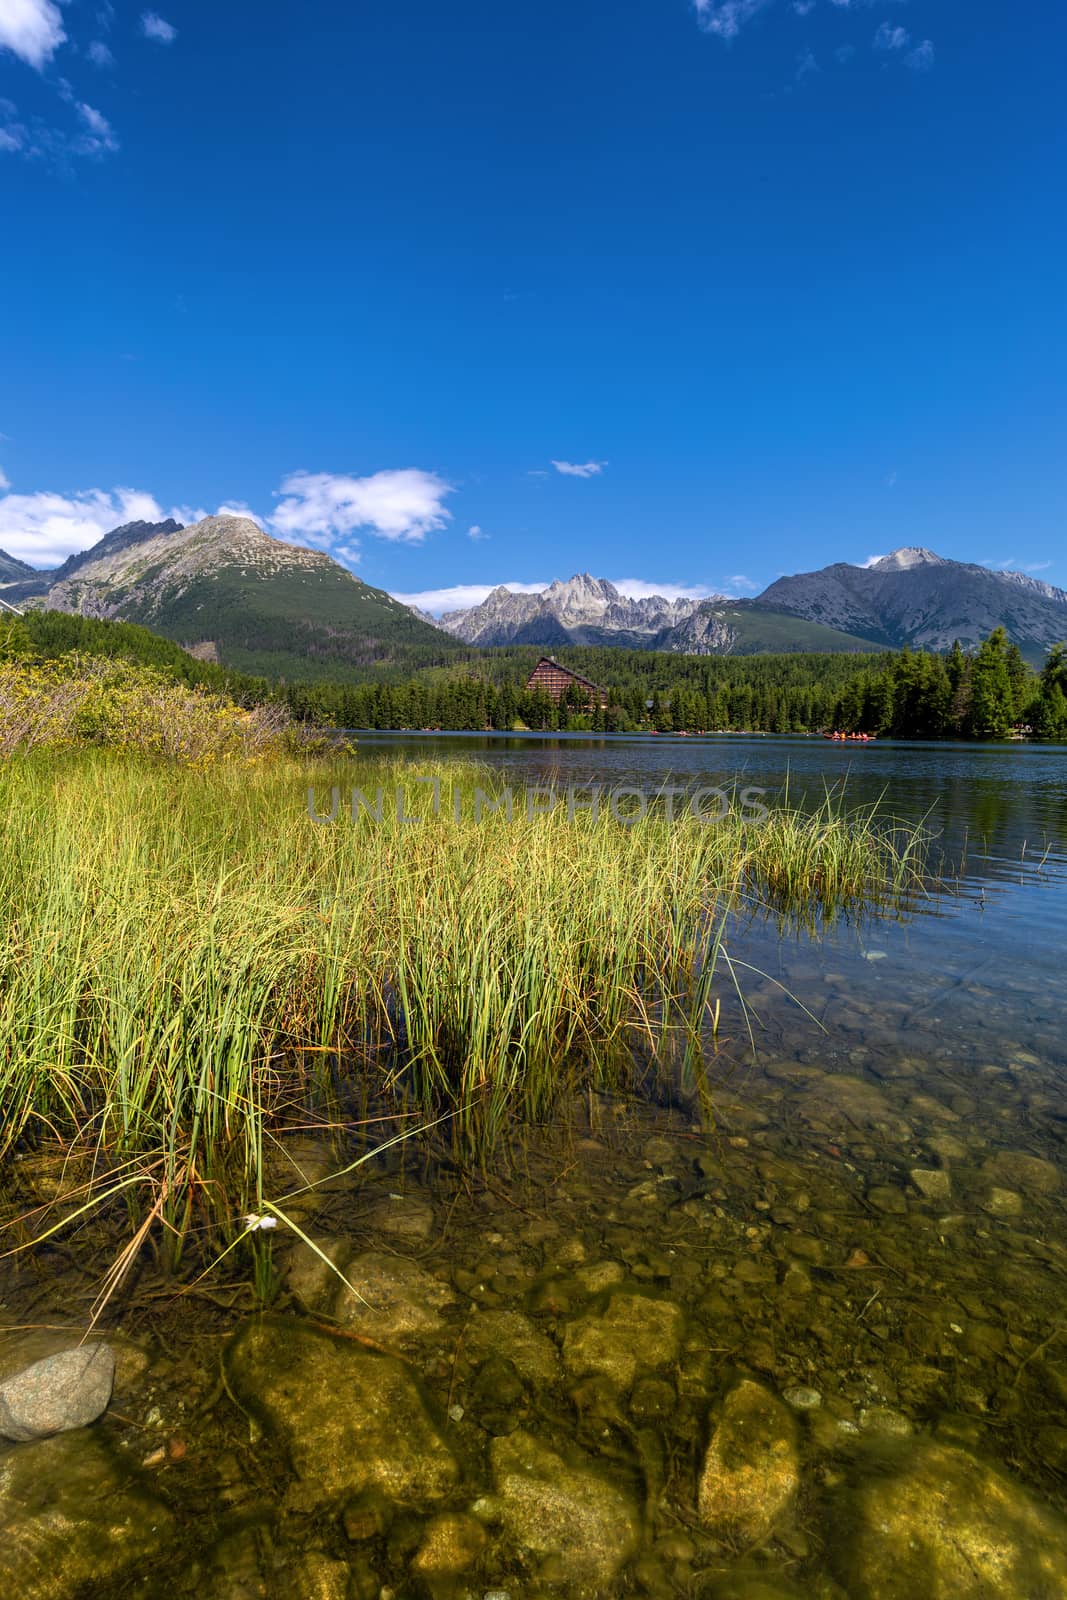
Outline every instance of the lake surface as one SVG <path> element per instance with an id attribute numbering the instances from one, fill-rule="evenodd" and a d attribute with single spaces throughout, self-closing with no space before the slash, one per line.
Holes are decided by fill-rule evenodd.
<path id="1" fill-rule="evenodd" d="M 1056 1012 L 1067 1027 L 1067 746 L 943 744 L 883 740 L 866 745 L 836 744 L 822 739 L 765 737 L 414 735 L 359 732 L 360 751 L 404 754 L 412 760 L 478 760 L 519 790 L 540 786 L 636 786 L 650 793 L 667 785 L 763 788 L 769 805 L 786 797 L 794 804 L 818 807 L 829 791 L 856 808 L 878 805 L 887 815 L 925 824 L 933 836 L 932 856 L 953 885 L 905 924 L 880 924 L 876 931 L 838 926 L 815 946 L 777 951 L 777 941 L 750 927 L 745 940 L 761 951 L 773 951 L 777 977 L 813 961 L 849 962 L 858 991 L 884 997 L 897 979 L 934 972 L 944 977 L 995 971 L 1011 992 L 1030 994 L 1034 1006 L 1013 1009 L 1012 1026 L 1026 1031 Z M 855 964 L 874 942 L 886 957 L 875 972 Z M 964 1008 L 958 1019 L 964 1038 L 975 1031 Z"/>
<path id="2" fill-rule="evenodd" d="M 403 1143 L 313 1195 L 295 1217 L 359 1293 L 355 1298 L 300 1240 L 277 1238 L 284 1288 L 269 1319 L 253 1317 L 246 1283 L 200 1286 L 183 1299 L 145 1278 L 124 1324 L 134 1347 L 111 1412 L 18 1477 L 26 1446 L 0 1447 L 0 1479 L 17 1511 L 0 1526 L 0 1552 L 33 1600 L 209 1595 L 287 1600 L 618 1600 L 1065 1600 L 1067 1587 L 1067 1127 L 1067 749 L 762 738 L 396 736 L 360 734 L 361 754 L 402 753 L 413 762 L 479 759 L 519 790 L 536 786 L 757 787 L 815 807 L 828 789 L 932 828 L 947 883 L 901 915 L 844 918 L 812 935 L 755 912 L 731 916 L 719 1029 L 697 1062 L 650 1061 L 644 1081 L 582 1093 L 548 1125 L 520 1130 L 492 1173 L 469 1169 L 439 1141 Z M 4 1317 L 16 1327 L 65 1320 L 97 1290 L 84 1264 L 62 1259 L 11 1280 Z M 276 1160 L 272 1192 L 335 1171 L 356 1153 L 310 1133 Z M 136 1575 L 110 1576 L 116 1526 L 159 1546 Z M 110 1257 L 97 1239 L 96 1273 Z"/>

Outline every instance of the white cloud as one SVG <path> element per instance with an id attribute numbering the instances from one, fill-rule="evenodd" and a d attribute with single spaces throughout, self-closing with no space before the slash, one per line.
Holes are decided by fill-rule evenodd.
<path id="1" fill-rule="evenodd" d="M 502 586 L 496 584 L 466 584 L 412 593 L 392 592 L 394 598 L 406 605 L 412 605 L 432 615 L 439 616 L 450 611 L 463 610 L 481 604 L 494 588 Z M 501 585 L 514 593 L 537 594 L 542 592 L 548 587 L 547 583 L 526 583 L 507 581 Z"/>
<path id="2" fill-rule="evenodd" d="M 391 541 L 416 543 L 451 520 L 451 514 L 443 505 L 454 487 L 434 473 L 416 469 L 380 471 L 364 478 L 324 473 L 297 472 L 285 478 L 278 493 L 283 497 L 269 522 L 273 531 L 283 537 L 329 549 L 361 528 Z"/>
<path id="3" fill-rule="evenodd" d="M 686 599 L 698 600 L 710 597 L 716 592 L 704 585 L 689 585 L 674 583 L 659 583 L 635 579 L 611 580 L 620 594 L 629 599 L 639 599 L 655 597 L 661 597 L 669 600 Z"/>
<path id="4" fill-rule="evenodd" d="M 88 130 L 88 137 L 82 141 L 82 153 L 91 154 L 115 151 L 119 149 L 119 142 L 107 119 L 97 110 L 88 104 L 78 103 L 77 110 Z"/>
<path id="5" fill-rule="evenodd" d="M 0 0 L 0 50 L 7 49 L 34 68 L 42 70 L 66 38 L 59 9 L 51 0 Z"/>
<path id="6" fill-rule="evenodd" d="M 88 548 L 113 529 L 133 521 L 160 522 L 170 517 L 188 527 L 211 514 L 201 506 L 177 505 L 165 510 L 151 493 L 120 486 L 109 492 L 94 488 L 65 495 L 46 491 L 24 495 L 5 493 L 11 485 L 0 470 L 0 548 L 37 567 L 49 568 L 60 564 L 68 556 Z M 240 502 L 226 502 L 214 514 L 250 517 L 266 530 L 264 520 Z"/>
<path id="7" fill-rule="evenodd" d="M 249 518 L 267 532 L 267 524 L 266 519 L 257 514 L 245 502 L 233 501 L 228 501 L 219 506 L 215 516 L 232 516 Z M 187 524 L 201 520 L 209 514 L 205 511 L 201 510 L 180 516 L 175 511 L 174 515 Z"/>
<path id="8" fill-rule="evenodd" d="M 475 542 L 480 542 L 489 539 L 490 535 L 486 533 L 480 525 L 474 524 L 468 530 L 468 538 Z"/>
<path id="9" fill-rule="evenodd" d="M 0 468 L 0 492 L 9 490 L 11 486 L 10 480 L 7 477 L 2 468 Z"/>
<path id="10" fill-rule="evenodd" d="M 693 0 L 700 25 L 703 30 L 724 39 L 734 39 L 745 24 L 770 4 L 772 0 Z"/>
<path id="11" fill-rule="evenodd" d="M 152 495 L 121 486 L 110 492 L 94 489 L 77 492 L 69 496 L 48 492 L 23 495 L 10 493 L 0 496 L 0 548 L 32 565 L 46 567 L 58 565 L 69 555 L 87 548 L 116 526 L 135 520 L 160 521 L 166 515 Z"/>
<path id="12" fill-rule="evenodd" d="M 874 49 L 890 52 L 898 51 L 907 47 L 911 37 L 907 30 L 901 26 L 894 26 L 887 22 L 883 22 L 879 27 L 874 37 Z"/>
<path id="13" fill-rule="evenodd" d="M 743 574 L 736 574 L 724 579 L 723 582 L 727 592 L 739 590 L 750 593 L 758 591 L 762 585 Z"/>
<path id="14" fill-rule="evenodd" d="M 906 64 L 913 70 L 921 72 L 929 71 L 933 68 L 935 60 L 935 51 L 932 41 L 925 40 L 905 57 Z"/>
<path id="15" fill-rule="evenodd" d="M 95 65 L 101 68 L 111 68 L 115 66 L 115 58 L 107 44 L 101 41 L 94 41 L 89 46 L 86 53 L 89 60 Z"/>
<path id="16" fill-rule="evenodd" d="M 988 568 L 1001 571 L 1014 570 L 1029 573 L 1040 572 L 1048 569 L 1053 566 L 1053 561 L 1046 561 L 1026 564 L 1020 562 L 1015 558 L 1000 559 L 984 558 L 978 564 Z"/>
<path id="17" fill-rule="evenodd" d="M 552 460 L 551 464 L 557 472 L 563 475 L 586 479 L 602 473 L 608 462 L 589 461 L 583 464 L 579 464 L 557 460 Z"/>
<path id="18" fill-rule="evenodd" d="M 885 554 L 877 554 L 868 557 L 865 561 L 858 563 L 859 566 L 866 569 L 873 567 L 879 562 L 885 559 Z"/>
<path id="19" fill-rule="evenodd" d="M 0 152 L 16 152 L 22 148 L 24 137 L 24 130 L 18 124 L 10 124 L 6 127 L 0 128 Z"/>
<path id="20" fill-rule="evenodd" d="M 141 29 L 144 36 L 149 39 L 168 46 L 176 39 L 178 30 L 155 12 L 144 12 L 141 17 Z"/>
<path id="21" fill-rule="evenodd" d="M 815 7 L 816 0 L 793 0 L 793 9 L 796 14 L 801 17 L 807 16 Z"/>

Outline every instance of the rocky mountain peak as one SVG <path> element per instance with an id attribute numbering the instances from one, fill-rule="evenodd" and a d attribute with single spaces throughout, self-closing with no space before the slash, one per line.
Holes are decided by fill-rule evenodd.
<path id="1" fill-rule="evenodd" d="M 923 547 L 901 547 L 875 562 L 871 563 L 869 570 L 880 572 L 903 571 L 925 566 L 943 566 L 949 563 L 935 553 Z"/>
<path id="2" fill-rule="evenodd" d="M 521 643 L 551 646 L 570 644 L 619 644 L 646 648 L 666 629 L 693 614 L 700 602 L 686 599 L 669 600 L 661 595 L 635 599 L 624 596 L 613 583 L 585 572 L 564 580 L 555 579 L 545 590 L 530 594 L 516 594 L 498 586 L 479 606 L 443 615 L 438 626 L 466 642 L 486 646 Z"/>

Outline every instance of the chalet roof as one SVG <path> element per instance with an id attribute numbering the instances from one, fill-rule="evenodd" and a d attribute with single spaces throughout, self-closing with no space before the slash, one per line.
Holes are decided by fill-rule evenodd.
<path id="1" fill-rule="evenodd" d="M 560 672 L 564 673 L 578 683 L 601 694 L 606 694 L 607 690 L 581 674 L 558 662 L 554 657 L 542 656 L 537 663 L 531 674 L 531 678 L 541 666 L 549 666 Z"/>

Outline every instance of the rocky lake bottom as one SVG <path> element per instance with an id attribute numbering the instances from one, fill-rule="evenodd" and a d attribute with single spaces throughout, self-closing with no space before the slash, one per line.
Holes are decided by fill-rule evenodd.
<path id="1" fill-rule="evenodd" d="M 487 1176 L 450 1159 L 443 1144 L 415 1139 L 303 1197 L 293 1217 L 338 1271 L 280 1227 L 271 1242 L 281 1288 L 267 1313 L 257 1314 L 246 1281 L 204 1281 L 182 1296 L 145 1274 L 105 1336 L 117 1358 L 112 1404 L 92 1427 L 0 1447 L 0 1592 L 27 1600 L 149 1600 L 156 1595 L 285 1600 L 577 1600 L 597 1596 L 698 1596 L 716 1600 L 926 1600 L 1067 1597 L 1067 1251 L 1064 1226 L 1067 1063 L 1060 998 L 1005 979 L 992 1006 L 982 980 L 919 972 L 857 995 L 855 971 L 831 949 L 791 973 L 794 992 L 825 995 L 831 1032 L 783 1001 L 769 979 L 748 994 L 762 1018 L 755 1064 L 735 1026 L 706 1064 L 711 1107 L 684 1081 L 646 1093 L 583 1093 L 549 1126 L 523 1132 Z M 0 1313 L 0 1380 L 72 1342 L 96 1290 L 88 1239 L 8 1267 Z M 288 1146 L 288 1158 L 311 1180 L 336 1171 L 346 1157 L 308 1134 Z M 950 1000 L 982 1009 L 964 1049 Z"/>

